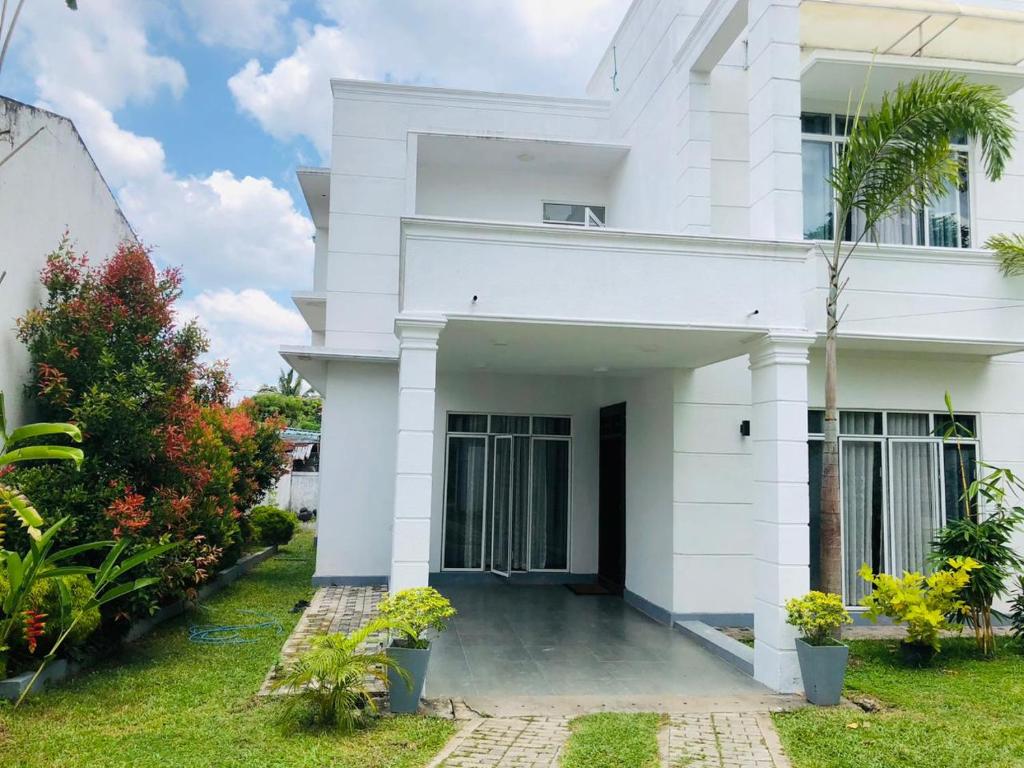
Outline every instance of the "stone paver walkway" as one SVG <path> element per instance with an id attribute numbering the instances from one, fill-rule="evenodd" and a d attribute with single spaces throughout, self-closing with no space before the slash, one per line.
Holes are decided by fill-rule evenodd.
<path id="1" fill-rule="evenodd" d="M 669 768 L 789 768 L 768 715 L 759 712 L 670 715 L 661 739 L 662 764 Z M 431 764 L 430 768 L 556 768 L 570 733 L 568 717 L 476 718 L 466 722 L 461 730 Z"/>
<path id="2" fill-rule="evenodd" d="M 279 666 L 275 666 L 268 675 L 260 692 L 261 696 L 271 693 L 271 685 L 279 673 L 310 647 L 311 638 L 317 634 L 341 632 L 348 633 L 377 617 L 377 606 L 388 590 L 382 585 L 369 586 L 331 586 L 319 588 L 314 595 L 283 647 Z M 371 638 L 371 642 L 383 642 L 383 638 Z"/>
<path id="3" fill-rule="evenodd" d="M 684 766 L 691 768 L 788 768 L 789 764 L 782 754 L 776 733 L 767 714 L 739 713 L 710 713 L 700 714 L 674 715 L 670 717 L 668 747 L 668 766 Z"/>

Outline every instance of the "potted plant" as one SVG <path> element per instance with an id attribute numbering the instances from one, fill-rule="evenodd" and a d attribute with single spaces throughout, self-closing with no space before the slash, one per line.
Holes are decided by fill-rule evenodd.
<path id="1" fill-rule="evenodd" d="M 841 626 L 852 622 L 840 595 L 810 590 L 805 596 L 788 600 L 786 606 L 788 614 L 787 622 L 800 630 L 801 636 L 795 641 L 806 698 L 813 704 L 826 706 L 838 704 L 841 696 L 849 652 L 849 648 L 835 639 L 835 635 Z"/>
<path id="2" fill-rule="evenodd" d="M 970 557 L 948 559 L 943 568 L 927 576 L 917 572 L 905 572 L 901 579 L 884 573 L 874 574 L 867 564 L 861 565 L 860 576 L 873 585 L 873 590 L 860 601 L 867 609 L 865 616 L 874 622 L 882 615 L 906 626 L 906 637 L 901 644 L 901 654 L 906 664 L 919 667 L 928 665 L 940 649 L 940 632 L 961 628 L 950 619 L 970 610 L 962 597 L 971 580 L 971 573 L 982 566 Z"/>
<path id="3" fill-rule="evenodd" d="M 448 619 L 456 614 L 448 599 L 431 587 L 420 587 L 401 591 L 382 600 L 378 607 L 380 615 L 389 622 L 394 633 L 386 654 L 408 673 L 407 681 L 389 667 L 390 709 L 396 713 L 416 713 L 425 681 L 429 660 L 431 643 L 427 633 L 440 633 L 446 629 Z"/>

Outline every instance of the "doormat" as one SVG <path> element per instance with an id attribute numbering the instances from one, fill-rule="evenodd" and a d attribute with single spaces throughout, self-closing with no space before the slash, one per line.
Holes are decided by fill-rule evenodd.
<path id="1" fill-rule="evenodd" d="M 599 583 L 571 583 L 566 585 L 568 589 L 577 595 L 583 596 L 588 595 L 612 595 L 612 592 L 607 589 Z"/>

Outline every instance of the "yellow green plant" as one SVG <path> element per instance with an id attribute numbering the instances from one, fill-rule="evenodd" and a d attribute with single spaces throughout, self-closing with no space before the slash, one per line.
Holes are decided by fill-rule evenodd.
<path id="1" fill-rule="evenodd" d="M 971 572 L 981 568 L 981 564 L 969 557 L 949 558 L 943 568 L 927 576 L 917 572 L 904 572 L 901 579 L 885 573 L 874 574 L 867 564 L 863 564 L 858 574 L 873 586 L 873 591 L 860 601 L 867 610 L 865 616 L 874 623 L 882 615 L 898 623 L 906 623 L 908 643 L 929 646 L 937 651 L 941 649 L 939 640 L 941 631 L 961 628 L 950 620 L 953 615 L 964 613 L 969 609 L 961 597 L 971 580 Z"/>
<path id="2" fill-rule="evenodd" d="M 828 645 L 834 643 L 834 635 L 842 625 L 852 623 L 852 619 L 845 608 L 842 597 L 838 594 L 821 592 L 812 590 L 802 597 L 789 599 L 786 604 L 787 622 L 800 630 L 804 641 L 813 646 Z"/>
<path id="3" fill-rule="evenodd" d="M 447 626 L 447 620 L 456 614 L 449 600 L 432 587 L 420 587 L 403 590 L 382 600 L 378 607 L 380 615 L 390 621 L 398 630 L 400 637 L 395 644 L 405 647 L 422 649 L 428 647 L 429 641 L 422 635 L 427 631 L 443 632 Z"/>

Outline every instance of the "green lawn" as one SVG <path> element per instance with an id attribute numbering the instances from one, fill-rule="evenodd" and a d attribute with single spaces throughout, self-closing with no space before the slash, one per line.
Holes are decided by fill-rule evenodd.
<path id="1" fill-rule="evenodd" d="M 978 659 L 971 639 L 946 640 L 932 670 L 906 669 L 899 664 L 895 642 L 852 642 L 851 666 L 847 676 L 847 695 L 867 694 L 882 701 L 888 708 L 868 714 L 859 710 L 807 708 L 774 716 L 784 745 L 796 768 L 1010 768 L 1024 765 L 1024 657 L 1006 643 L 996 658 L 988 661 Z"/>
<path id="2" fill-rule="evenodd" d="M 562 768 L 653 768 L 659 764 L 657 736 L 663 717 L 652 713 L 600 713 L 580 717 L 573 720 L 570 725 L 572 732 L 562 760 Z"/>
<path id="3" fill-rule="evenodd" d="M 331 733 L 286 735 L 274 719 L 280 703 L 254 697 L 267 671 L 275 661 L 286 636 L 265 632 L 252 635 L 257 641 L 246 645 L 199 645 L 188 642 L 189 623 L 247 623 L 259 619 L 239 611 L 255 611 L 278 618 L 288 633 L 299 616 L 288 611 L 298 600 L 309 597 L 312 568 L 312 537 L 304 533 L 278 554 L 205 603 L 206 611 L 177 619 L 123 652 L 118 664 L 107 663 L 28 703 L 16 712 L 7 707 L 0 708 L 0 763 L 4 768 L 25 767 L 107 768 L 116 766 L 149 767 L 282 768 L 324 766 L 335 768 L 411 768 L 424 765 L 455 730 L 449 721 L 412 717 L 383 719 L 376 727 L 348 738 Z"/>

